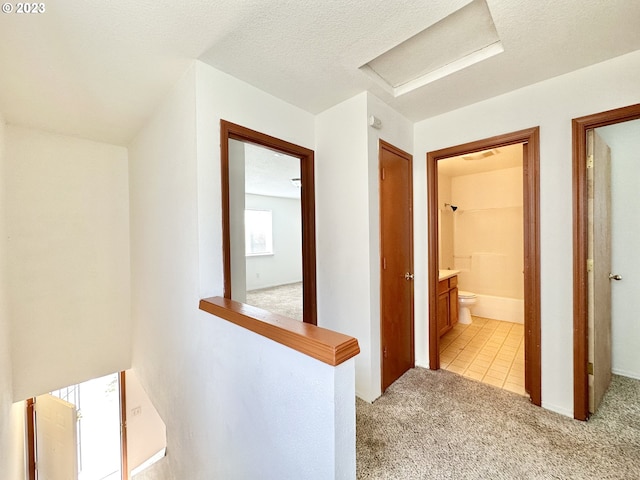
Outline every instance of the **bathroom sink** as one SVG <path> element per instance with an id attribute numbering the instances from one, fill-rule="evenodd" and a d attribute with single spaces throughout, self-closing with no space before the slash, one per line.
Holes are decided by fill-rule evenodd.
<path id="1" fill-rule="evenodd" d="M 439 280 L 444 280 L 459 274 L 461 270 L 459 270 L 440 269 L 439 272 Z"/>

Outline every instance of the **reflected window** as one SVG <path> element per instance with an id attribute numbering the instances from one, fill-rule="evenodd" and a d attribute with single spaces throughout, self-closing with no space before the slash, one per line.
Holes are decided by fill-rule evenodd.
<path id="1" fill-rule="evenodd" d="M 245 236 L 246 256 L 265 255 L 269 255 L 273 254 L 273 236 L 272 211 L 268 210 L 245 210 Z"/>

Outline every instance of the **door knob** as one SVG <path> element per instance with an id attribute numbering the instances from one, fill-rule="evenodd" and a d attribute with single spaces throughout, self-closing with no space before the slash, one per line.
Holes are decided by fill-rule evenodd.
<path id="1" fill-rule="evenodd" d="M 413 280 L 414 278 L 414 274 L 407 272 L 406 272 L 404 277 L 406 281 L 407 280 Z"/>
<path id="2" fill-rule="evenodd" d="M 620 279 L 621 281 L 623 277 L 621 275 L 615 274 L 609 274 L 609 277 L 608 277 L 611 281 L 611 279 L 619 281 Z"/>

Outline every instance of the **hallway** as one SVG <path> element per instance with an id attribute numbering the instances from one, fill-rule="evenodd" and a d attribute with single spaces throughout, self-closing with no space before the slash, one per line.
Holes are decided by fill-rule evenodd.
<path id="1" fill-rule="evenodd" d="M 560 478 L 565 479 L 621 479 L 636 478 L 640 468 L 640 381 L 614 375 L 611 387 L 605 396 L 601 409 L 586 423 L 534 406 L 525 397 L 441 370 L 435 371 L 415 367 L 406 373 L 372 404 L 356 399 L 356 436 L 357 478 L 362 479 L 516 479 Z"/>

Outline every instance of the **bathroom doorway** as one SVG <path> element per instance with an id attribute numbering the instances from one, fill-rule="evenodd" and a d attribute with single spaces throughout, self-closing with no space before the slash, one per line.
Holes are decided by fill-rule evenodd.
<path id="1" fill-rule="evenodd" d="M 533 404 L 540 405 L 541 397 L 540 389 L 539 200 L 539 129 L 535 128 L 427 153 L 429 232 L 429 334 L 430 367 L 437 370 L 443 366 L 474 379 L 529 396 Z M 475 180 L 495 186 L 478 201 L 472 200 Z M 473 304 L 477 315 L 469 326 L 467 304 Z M 479 291 L 483 295 L 472 295 L 463 291 L 458 302 L 459 287 Z"/>
<path id="2" fill-rule="evenodd" d="M 454 157 L 438 160 L 439 268 L 438 301 L 438 319 L 440 323 L 440 367 L 478 381 L 526 396 L 524 385 L 524 342 L 523 215 L 523 144 L 515 144 Z"/>
<path id="3" fill-rule="evenodd" d="M 579 118 L 573 120 L 574 283 L 574 418 L 585 421 L 597 410 L 598 400 L 605 392 L 612 374 L 640 379 L 640 371 L 636 360 L 640 340 L 635 323 L 636 315 L 628 298 L 633 298 L 639 280 L 636 274 L 640 265 L 633 254 L 634 248 L 640 238 L 640 228 L 628 218 L 637 218 L 637 173 L 640 167 L 637 161 L 637 151 L 640 146 L 640 104 Z M 591 153 L 587 141 L 590 136 L 601 142 L 610 154 L 610 189 L 605 194 L 605 202 L 611 206 L 598 215 L 596 205 L 602 196 L 597 188 L 589 188 L 589 179 L 597 177 L 602 169 L 597 155 Z M 610 267 L 597 260 L 590 245 L 603 236 L 603 231 L 610 237 L 611 245 L 609 256 Z M 598 300 L 602 294 L 606 297 L 604 301 Z"/>

